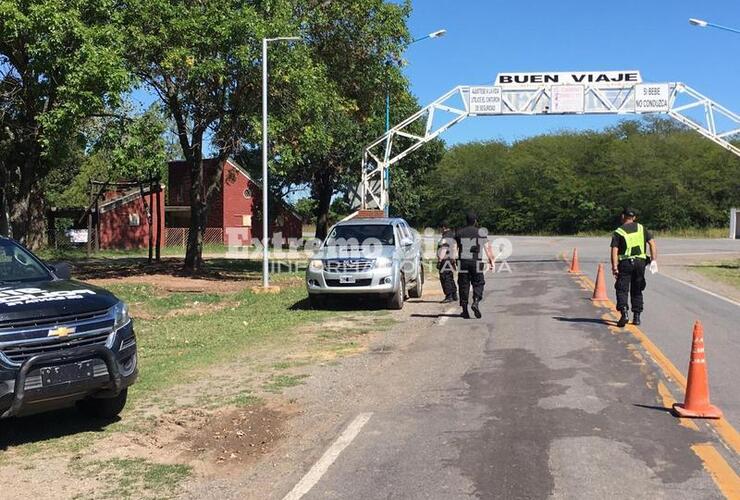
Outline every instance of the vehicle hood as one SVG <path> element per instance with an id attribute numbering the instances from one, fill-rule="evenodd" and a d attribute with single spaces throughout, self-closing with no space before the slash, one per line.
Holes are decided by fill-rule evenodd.
<path id="1" fill-rule="evenodd" d="M 387 246 L 381 246 L 365 247 L 361 246 L 351 247 L 334 246 L 321 248 L 314 254 L 313 259 L 329 260 L 330 259 L 356 259 L 361 258 L 374 259 L 382 256 L 391 259 L 396 255 L 397 250 L 395 246 L 385 245 Z"/>
<path id="2" fill-rule="evenodd" d="M 0 322 L 11 321 L 27 318 L 44 318 L 65 315 L 69 315 L 93 312 L 109 308 L 116 304 L 118 300 L 114 295 L 104 289 L 76 281 L 60 280 L 7 285 L 0 285 Z"/>

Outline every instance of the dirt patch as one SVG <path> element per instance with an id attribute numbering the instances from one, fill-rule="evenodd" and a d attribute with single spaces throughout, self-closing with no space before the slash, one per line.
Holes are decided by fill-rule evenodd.
<path id="1" fill-rule="evenodd" d="M 183 455 L 187 459 L 197 461 L 206 472 L 227 471 L 233 467 L 253 463 L 262 456 L 272 451 L 285 436 L 285 423 L 298 410 L 291 406 L 276 408 L 265 406 L 252 407 L 227 410 L 191 429 L 192 434 L 183 435 L 180 440 L 188 449 Z"/>
<path id="2" fill-rule="evenodd" d="M 144 275 L 124 276 L 119 278 L 87 279 L 86 281 L 91 284 L 103 287 L 122 284 L 140 284 L 149 285 L 164 292 L 220 293 L 228 293 L 237 292 L 253 285 L 256 281 L 247 279 L 235 280 L 226 280 L 222 281 L 163 274 L 148 274 Z"/>

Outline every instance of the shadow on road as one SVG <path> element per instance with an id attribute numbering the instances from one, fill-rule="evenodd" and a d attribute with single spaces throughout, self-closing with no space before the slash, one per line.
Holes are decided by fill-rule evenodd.
<path id="1" fill-rule="evenodd" d="M 385 301 L 371 298 L 358 298 L 342 296 L 338 296 L 335 298 L 326 299 L 320 307 L 313 307 L 307 297 L 293 304 L 289 309 L 294 311 L 309 310 L 342 311 L 365 311 L 382 310 L 387 309 L 387 305 Z"/>
<path id="2" fill-rule="evenodd" d="M 32 443 L 38 443 L 84 432 L 103 432 L 107 426 L 120 420 L 120 418 L 104 420 L 84 416 L 73 407 L 60 410 L 23 417 L 14 417 L 3 421 L 0 425 L 0 450 L 5 451 L 9 448 Z"/>
<path id="3" fill-rule="evenodd" d="M 429 314 L 423 314 L 415 313 L 410 315 L 410 317 L 425 318 L 438 318 L 447 317 L 456 318 L 460 317 L 460 313 L 451 313 Z"/>
<path id="4" fill-rule="evenodd" d="M 650 405 L 635 403 L 633 403 L 633 406 L 641 408 L 659 411 L 662 411 L 668 413 L 673 414 L 673 412 L 672 408 L 663 407 L 663 406 L 654 405 Z"/>
<path id="5" fill-rule="evenodd" d="M 557 316 L 553 316 L 553 319 L 564 322 L 577 323 L 590 323 L 611 326 L 616 326 L 616 321 L 606 320 L 598 318 L 590 318 L 576 317 L 572 318 Z"/>

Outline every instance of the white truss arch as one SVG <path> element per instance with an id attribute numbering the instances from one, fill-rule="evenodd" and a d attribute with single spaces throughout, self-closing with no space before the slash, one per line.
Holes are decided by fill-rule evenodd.
<path id="1" fill-rule="evenodd" d="M 466 118 L 479 115 L 471 111 L 470 98 L 471 88 L 477 89 L 481 87 L 458 86 L 392 128 L 385 134 L 367 146 L 363 150 L 362 180 L 357 193 L 359 201 L 358 206 L 363 209 L 385 209 L 389 204 L 388 173 L 390 167 Z M 633 83 L 618 84 L 607 82 L 581 85 L 583 94 L 583 110 L 576 113 L 555 113 L 553 103 L 553 84 L 511 86 L 500 87 L 500 108 L 490 116 L 515 115 L 579 114 L 646 114 L 636 110 L 636 92 L 642 87 Z M 740 149 L 729 141 L 740 136 L 740 116 L 683 83 L 649 84 L 668 88 L 668 107 L 657 113 L 669 116 L 740 157 Z"/>

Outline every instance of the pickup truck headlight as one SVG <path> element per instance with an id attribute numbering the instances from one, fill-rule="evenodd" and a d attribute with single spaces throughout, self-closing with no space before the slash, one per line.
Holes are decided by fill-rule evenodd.
<path id="1" fill-rule="evenodd" d="M 124 326 L 128 323 L 130 319 L 129 315 L 128 306 L 123 302 L 121 301 L 113 307 L 114 319 L 115 317 L 114 326 L 114 330 L 117 330 Z"/>
<path id="2" fill-rule="evenodd" d="M 386 257 L 380 257 L 376 259 L 375 263 L 375 267 L 380 269 L 384 268 L 388 268 L 392 267 L 392 260 Z"/>
<path id="3" fill-rule="evenodd" d="M 321 271 L 324 269 L 324 265 L 322 260 L 314 259 L 316 260 L 311 260 L 309 264 L 309 268 L 313 271 Z"/>

